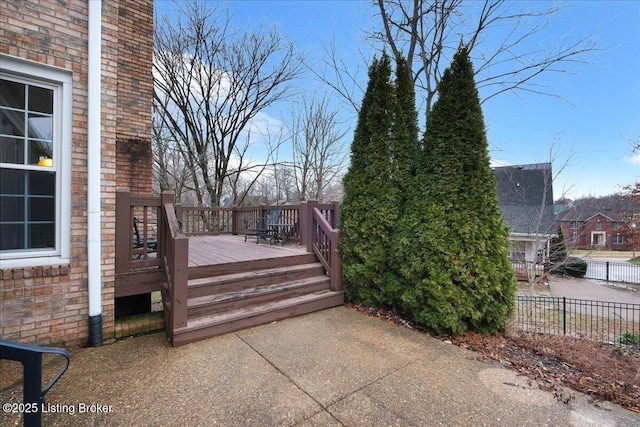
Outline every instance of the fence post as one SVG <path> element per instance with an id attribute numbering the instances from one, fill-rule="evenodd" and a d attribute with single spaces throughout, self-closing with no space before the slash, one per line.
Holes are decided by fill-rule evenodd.
<path id="1" fill-rule="evenodd" d="M 609 279 L 609 268 L 610 264 L 609 261 L 606 261 L 606 280 L 608 283 Z"/>
<path id="2" fill-rule="evenodd" d="M 566 297 L 563 297 L 563 335 L 566 335 Z"/>

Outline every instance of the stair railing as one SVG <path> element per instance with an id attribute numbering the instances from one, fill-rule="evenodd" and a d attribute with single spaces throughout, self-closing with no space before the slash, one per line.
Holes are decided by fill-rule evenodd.
<path id="1" fill-rule="evenodd" d="M 162 202 L 162 208 L 161 223 L 162 231 L 159 235 L 159 245 L 163 248 L 161 252 L 163 269 L 165 276 L 165 283 L 162 290 L 166 325 L 171 341 L 173 341 L 173 333 L 175 329 L 187 326 L 187 302 L 188 294 L 187 290 L 188 274 L 188 237 L 182 233 L 180 224 L 175 213 L 173 192 L 163 192 L 161 196 Z"/>
<path id="2" fill-rule="evenodd" d="M 330 289 L 333 291 L 342 291 L 342 269 L 340 256 L 338 252 L 338 243 L 341 233 L 339 229 L 335 228 L 338 221 L 338 205 L 336 204 L 327 209 L 320 205 L 315 200 L 310 200 L 302 203 L 302 210 L 304 214 L 300 216 L 303 220 L 302 229 L 304 231 L 302 238 L 307 247 L 307 252 L 315 253 L 325 269 L 330 278 Z M 328 218 L 332 220 L 334 224 L 329 223 Z"/>

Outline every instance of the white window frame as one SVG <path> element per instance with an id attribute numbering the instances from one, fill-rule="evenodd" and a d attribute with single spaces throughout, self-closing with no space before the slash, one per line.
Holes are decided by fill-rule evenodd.
<path id="1" fill-rule="evenodd" d="M 70 259 L 71 199 L 71 177 L 73 97 L 72 92 L 73 77 L 71 71 L 3 54 L 0 54 L 0 76 L 28 84 L 50 88 L 54 90 L 53 157 L 53 168 L 56 173 L 56 191 L 55 218 L 56 236 L 54 249 L 7 251 L 0 253 L 0 269 L 22 267 L 52 265 L 69 263 Z"/>

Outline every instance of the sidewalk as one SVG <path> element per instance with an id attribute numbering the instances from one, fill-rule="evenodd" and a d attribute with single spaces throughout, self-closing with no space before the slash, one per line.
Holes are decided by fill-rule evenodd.
<path id="1" fill-rule="evenodd" d="M 43 425 L 204 426 L 600 426 L 638 426 L 640 415 L 605 402 L 590 404 L 587 397 L 570 391 L 577 398 L 569 404 L 557 402 L 552 394 L 540 390 L 523 377 L 497 363 L 481 360 L 477 354 L 405 328 L 366 316 L 343 306 L 214 338 L 177 348 L 168 346 L 163 333 L 121 340 L 112 345 L 73 351 L 70 369 L 47 395 L 50 407 L 59 412 L 43 414 Z M 0 403 L 20 399 L 17 388 L 2 391 L 0 386 Z M 13 425 L 17 416 L 0 412 L 0 425 Z"/>

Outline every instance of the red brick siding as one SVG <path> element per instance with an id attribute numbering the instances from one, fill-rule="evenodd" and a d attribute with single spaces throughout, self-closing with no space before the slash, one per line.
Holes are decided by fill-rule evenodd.
<path id="1" fill-rule="evenodd" d="M 587 221 L 579 223 L 577 228 L 571 228 L 571 221 L 559 221 L 567 248 L 572 249 L 592 249 L 592 232 L 603 232 L 607 235 L 604 244 L 604 248 L 611 250 L 632 250 L 632 236 L 630 232 L 618 222 L 611 221 L 603 215 L 596 215 Z M 613 236 L 619 234 L 623 236 L 623 244 L 613 244 Z M 577 242 L 571 242 L 571 236 L 574 232 L 577 236 Z M 600 230 L 596 225 L 600 220 Z"/>
<path id="2" fill-rule="evenodd" d="M 151 194 L 152 161 L 151 156 L 151 101 L 153 94 L 152 61 L 153 57 L 153 1 L 120 0 L 117 12 L 118 23 L 117 64 L 117 125 L 116 129 L 117 153 L 117 186 L 131 189 L 133 193 L 144 194 Z"/>

